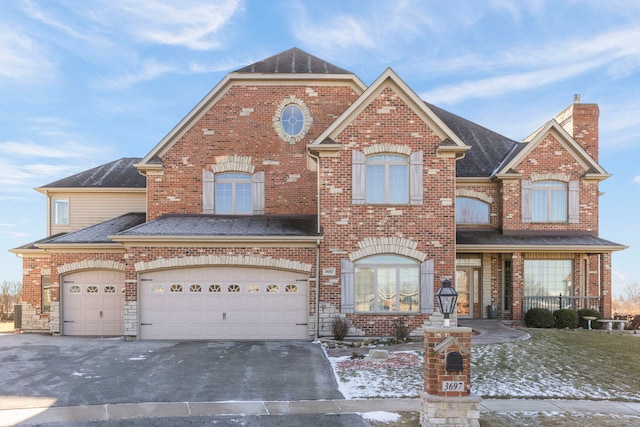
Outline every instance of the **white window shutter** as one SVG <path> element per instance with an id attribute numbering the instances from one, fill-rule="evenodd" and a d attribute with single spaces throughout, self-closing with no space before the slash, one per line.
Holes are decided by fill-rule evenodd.
<path id="1" fill-rule="evenodd" d="M 423 205 L 423 151 L 416 151 L 410 155 L 409 162 L 410 160 L 409 173 L 409 185 L 410 205 Z"/>
<path id="2" fill-rule="evenodd" d="M 214 204 L 214 190 L 215 186 L 214 181 L 215 177 L 213 172 L 205 170 L 203 170 L 203 175 L 202 179 L 203 183 L 202 193 L 203 201 L 203 214 L 211 214 L 215 213 Z"/>
<path id="3" fill-rule="evenodd" d="M 263 215 L 265 207 L 264 208 L 265 200 L 265 171 L 260 171 L 253 174 L 252 179 L 252 187 L 253 209 L 253 215 Z"/>
<path id="4" fill-rule="evenodd" d="M 580 206 L 579 195 L 579 181 L 575 180 L 576 181 L 570 181 L 568 187 L 568 223 L 579 223 L 579 210 Z"/>
<path id="5" fill-rule="evenodd" d="M 347 259 L 341 259 L 341 311 L 343 314 L 354 313 L 355 309 L 355 270 L 354 263 Z"/>
<path id="6" fill-rule="evenodd" d="M 521 196 L 522 200 L 522 223 L 532 223 L 533 205 L 533 196 L 532 185 L 531 181 L 527 180 L 522 180 L 521 184 L 522 188 L 522 192 Z"/>
<path id="7" fill-rule="evenodd" d="M 421 263 L 420 268 L 420 313 L 432 313 L 434 310 L 434 261 L 432 258 Z"/>
<path id="8" fill-rule="evenodd" d="M 352 153 L 352 204 L 365 204 L 366 176 L 366 158 L 364 153 L 354 150 Z"/>

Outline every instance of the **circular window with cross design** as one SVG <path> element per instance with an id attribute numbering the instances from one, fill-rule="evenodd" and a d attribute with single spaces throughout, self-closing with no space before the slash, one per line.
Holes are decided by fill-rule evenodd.
<path id="1" fill-rule="evenodd" d="M 273 118 L 273 125 L 276 132 L 280 138 L 292 144 L 302 140 L 310 128 L 313 121 L 309 109 L 305 103 L 295 96 L 291 95 L 283 100 L 278 106 L 275 114 Z"/>

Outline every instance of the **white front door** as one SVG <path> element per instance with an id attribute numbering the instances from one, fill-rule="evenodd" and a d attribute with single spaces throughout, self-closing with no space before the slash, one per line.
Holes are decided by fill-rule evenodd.
<path id="1" fill-rule="evenodd" d="M 308 339 L 307 315 L 308 311 L 308 274 L 268 269 L 232 267 L 205 267 L 159 271 L 142 274 L 139 281 L 140 321 L 140 337 L 144 339 Z"/>
<path id="2" fill-rule="evenodd" d="M 75 273 L 63 276 L 62 293 L 62 335 L 116 336 L 123 335 L 124 273 L 119 271 L 103 270 L 94 270 Z"/>

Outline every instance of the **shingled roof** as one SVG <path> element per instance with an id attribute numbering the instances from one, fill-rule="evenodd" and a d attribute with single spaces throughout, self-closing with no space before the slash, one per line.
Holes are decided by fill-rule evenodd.
<path id="1" fill-rule="evenodd" d="M 122 158 L 120 159 L 76 174 L 45 185 L 39 188 L 73 188 L 77 187 L 88 188 L 146 188 L 146 180 L 133 165 L 137 163 L 142 159 L 138 158 Z"/>
<path id="2" fill-rule="evenodd" d="M 264 73 L 269 74 L 278 73 L 301 74 L 352 74 L 351 72 L 327 62 L 298 48 L 292 48 L 290 49 L 235 71 L 237 73 Z"/>
<path id="3" fill-rule="evenodd" d="M 128 213 L 79 230 L 67 233 L 40 243 L 55 244 L 102 243 L 113 243 L 108 237 L 109 236 L 144 223 L 146 219 L 146 213 Z"/>
<path id="4" fill-rule="evenodd" d="M 456 177 L 490 177 L 504 161 L 527 145 L 506 137 L 434 105 L 426 103 L 429 107 L 463 142 L 472 147 L 465 155 L 466 156 L 456 162 Z"/>

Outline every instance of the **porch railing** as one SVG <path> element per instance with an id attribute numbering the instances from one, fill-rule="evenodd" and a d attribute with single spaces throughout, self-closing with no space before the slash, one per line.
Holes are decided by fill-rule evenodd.
<path id="1" fill-rule="evenodd" d="M 570 309 L 574 310 L 583 309 L 591 309 L 601 311 L 602 297 L 598 296 L 589 296 L 585 297 L 575 296 L 560 296 L 527 296 L 523 297 L 523 316 L 530 308 L 544 308 L 553 311 L 560 309 Z"/>

